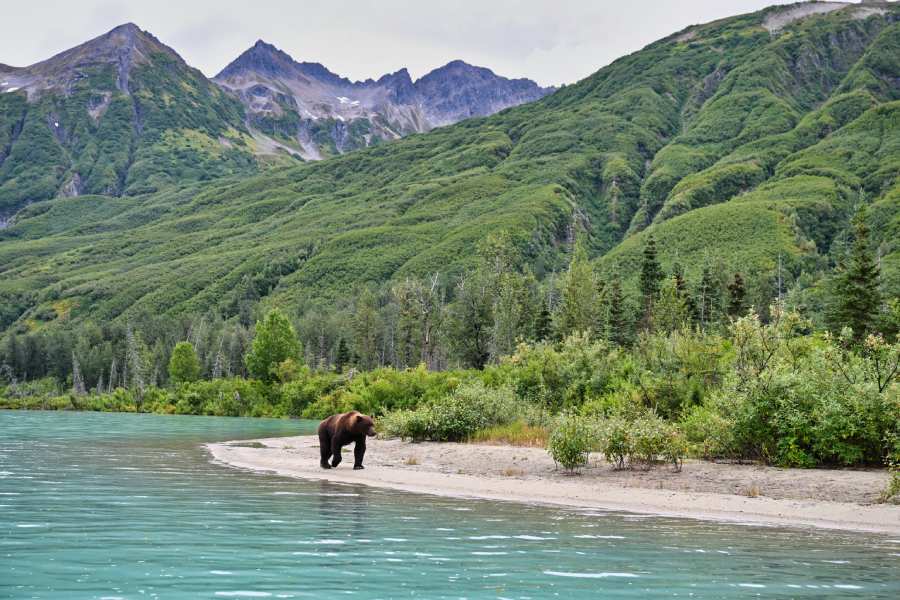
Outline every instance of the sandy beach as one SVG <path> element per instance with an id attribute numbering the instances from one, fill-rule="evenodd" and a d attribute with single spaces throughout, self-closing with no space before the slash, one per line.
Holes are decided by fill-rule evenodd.
<path id="1" fill-rule="evenodd" d="M 557 469 L 545 449 L 452 443 L 416 443 L 378 439 L 369 441 L 364 470 L 353 471 L 352 446 L 344 449 L 344 461 L 337 469 L 323 470 L 318 465 L 318 439 L 312 435 L 206 445 L 214 461 L 231 467 L 292 477 L 351 484 L 359 484 L 427 494 L 622 511 L 713 520 L 900 534 L 900 506 L 875 504 L 878 493 L 887 484 L 887 473 L 876 470 L 817 470 L 783 469 L 753 465 L 720 464 L 703 461 L 687 461 L 679 474 L 666 465 L 651 469 L 616 471 L 598 455 L 592 455 L 588 466 L 579 475 L 568 475 Z"/>

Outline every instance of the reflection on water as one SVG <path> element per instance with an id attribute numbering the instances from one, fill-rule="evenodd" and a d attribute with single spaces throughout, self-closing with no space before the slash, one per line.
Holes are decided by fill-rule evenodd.
<path id="1" fill-rule="evenodd" d="M 440 498 L 240 472 L 209 463 L 200 442 L 312 432 L 311 422 L 84 413 L 0 413 L 0 598 L 319 598 L 332 593 L 361 598 L 656 598 L 669 597 L 712 598 L 795 597 L 899 598 L 900 590 L 900 538 L 720 524 L 604 512 L 544 508 L 492 502 Z"/>

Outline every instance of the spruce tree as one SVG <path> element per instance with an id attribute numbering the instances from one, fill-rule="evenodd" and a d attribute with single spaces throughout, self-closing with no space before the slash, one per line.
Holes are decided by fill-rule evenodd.
<path id="1" fill-rule="evenodd" d="M 610 284 L 608 294 L 608 307 L 606 329 L 606 335 L 609 340 L 621 346 L 626 345 L 630 339 L 630 325 L 627 321 L 624 295 L 620 281 L 616 276 Z"/>
<path id="2" fill-rule="evenodd" d="M 736 272 L 732 281 L 728 286 L 729 301 L 727 311 L 728 315 L 736 318 L 744 315 L 746 308 L 746 290 L 744 281 L 740 273 Z"/>
<path id="3" fill-rule="evenodd" d="M 535 340 L 540 341 L 547 340 L 550 336 L 552 332 L 552 317 L 548 302 L 541 302 L 541 308 L 537 315 L 535 325 Z"/>
<path id="4" fill-rule="evenodd" d="M 350 363 L 351 359 L 348 345 L 343 337 L 339 340 L 335 358 L 335 371 L 339 373 L 343 371 L 344 367 Z"/>
<path id="5" fill-rule="evenodd" d="M 838 331 L 844 327 L 851 327 L 854 340 L 859 341 L 875 329 L 881 302 L 881 295 L 879 289 L 879 268 L 869 244 L 869 229 L 866 222 L 867 212 L 863 205 L 854 216 L 853 223 L 855 239 L 846 263 L 840 264 L 832 282 L 829 321 L 831 328 Z"/>
<path id="6" fill-rule="evenodd" d="M 675 278 L 677 295 L 684 303 L 685 309 L 687 313 L 688 320 L 696 320 L 697 307 L 694 298 L 690 292 L 687 282 L 684 275 L 684 270 L 680 263 L 673 264 L 673 275 Z"/>
<path id="7" fill-rule="evenodd" d="M 643 252 L 643 257 L 640 276 L 640 288 L 643 298 L 644 320 L 644 326 L 649 329 L 652 316 L 653 305 L 658 295 L 663 275 L 658 259 L 656 244 L 654 237 L 650 234 Z"/>

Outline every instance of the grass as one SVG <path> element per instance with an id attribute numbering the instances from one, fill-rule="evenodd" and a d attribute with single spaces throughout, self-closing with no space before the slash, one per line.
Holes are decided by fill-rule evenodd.
<path id="1" fill-rule="evenodd" d="M 467 440 L 471 443 L 507 445 L 527 447 L 545 447 L 549 436 L 549 430 L 542 427 L 531 426 L 521 421 L 517 421 L 510 424 L 491 427 L 477 432 Z"/>

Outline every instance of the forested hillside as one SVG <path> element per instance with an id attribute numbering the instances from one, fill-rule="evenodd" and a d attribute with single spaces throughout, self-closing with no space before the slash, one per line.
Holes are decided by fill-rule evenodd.
<path id="1" fill-rule="evenodd" d="M 806 306 L 820 325 L 825 316 L 825 283 L 853 241 L 852 217 L 863 204 L 881 269 L 881 294 L 889 300 L 900 292 L 900 8 L 889 4 L 829 5 L 830 13 L 806 15 L 802 3 L 688 28 L 611 64 L 590 77 L 534 103 L 317 163 L 273 169 L 255 176 L 242 176 L 239 124 L 231 133 L 236 145 L 211 163 L 236 175 L 204 184 L 187 175 L 178 188 L 120 198 L 123 189 L 152 191 L 152 170 L 116 172 L 83 189 L 92 195 L 30 204 L 0 236 L 0 330 L 32 341 L 90 330 L 85 346 L 117 348 L 127 327 L 137 327 L 162 357 L 186 330 L 204 325 L 211 365 L 216 347 L 236 343 L 235 361 L 261 308 L 281 306 L 299 322 L 307 359 L 334 363 L 341 348 L 369 364 L 479 365 L 513 349 L 516 338 L 537 339 L 562 326 L 564 276 L 577 238 L 593 264 L 605 324 L 615 297 L 626 321 L 636 324 L 643 313 L 637 294 L 640 264 L 652 237 L 663 272 L 676 274 L 693 296 L 715 287 L 723 298 L 739 273 L 749 303 L 763 309 L 779 294 Z M 466 332 L 466 312 L 487 314 L 483 330 Z M 134 107 L 123 97 L 124 128 L 132 132 Z M 142 151 L 166 157 L 166 137 Z M 360 335 L 359 319 L 371 312 L 371 332 Z M 25 102 L 18 94 L 1 94 L 2 102 Z M 500 283 L 507 274 L 516 278 L 505 289 Z M 11 153 L 1 168 L 16 167 Z"/>

